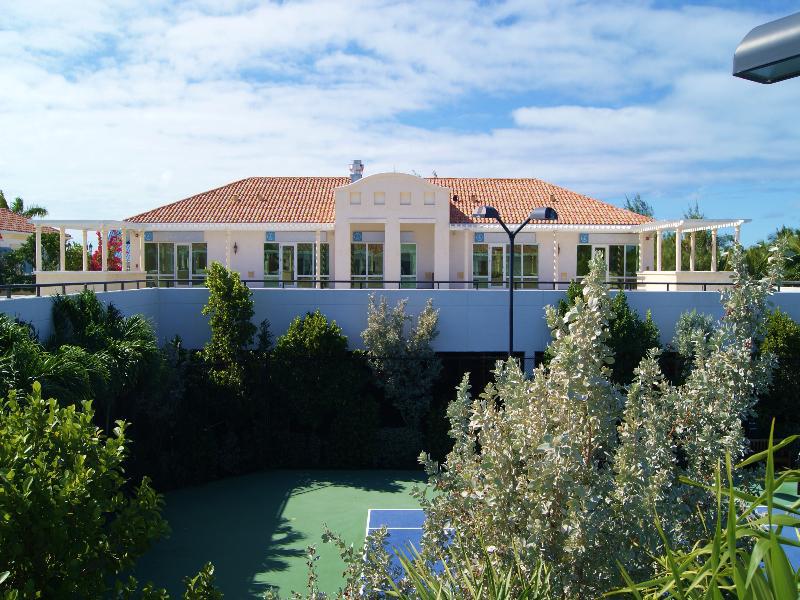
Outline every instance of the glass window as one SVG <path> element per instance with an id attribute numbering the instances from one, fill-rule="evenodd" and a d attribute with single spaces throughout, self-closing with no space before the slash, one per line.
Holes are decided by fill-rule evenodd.
<path id="1" fill-rule="evenodd" d="M 159 243 L 159 273 L 163 275 L 170 275 L 174 274 L 174 244 L 170 243 Z"/>
<path id="2" fill-rule="evenodd" d="M 297 272 L 298 286 L 303 287 L 313 287 L 313 281 L 315 277 L 314 261 L 315 247 L 315 243 L 297 243 Z"/>
<path id="3" fill-rule="evenodd" d="M 505 287 L 504 266 L 504 246 L 500 245 L 490 245 L 490 279 L 492 287 Z"/>
<path id="4" fill-rule="evenodd" d="M 532 244 L 524 244 L 522 247 L 522 287 L 525 289 L 534 289 L 538 287 L 538 245 Z"/>
<path id="5" fill-rule="evenodd" d="M 488 280 L 489 267 L 488 256 L 488 244 L 473 244 L 473 278 L 475 287 L 486 287 Z"/>
<path id="6" fill-rule="evenodd" d="M 294 245 L 281 245 L 281 279 L 284 285 L 293 286 L 295 277 L 294 265 L 295 251 Z"/>
<path id="7" fill-rule="evenodd" d="M 279 243 L 264 243 L 264 272 L 265 286 L 270 287 L 274 287 L 278 284 L 273 282 L 277 282 L 280 271 L 280 266 Z"/>
<path id="8" fill-rule="evenodd" d="M 579 244 L 577 247 L 577 268 L 576 273 L 578 277 L 582 277 L 588 274 L 589 270 L 589 265 L 592 255 L 592 246 L 590 245 Z"/>
<path id="9" fill-rule="evenodd" d="M 145 270 L 147 274 L 147 286 L 154 286 L 156 283 L 158 272 L 158 244 L 154 243 L 145 243 L 145 253 L 144 260 Z"/>
<path id="10" fill-rule="evenodd" d="M 416 251 L 416 244 L 412 243 L 401 244 L 401 287 L 406 288 L 415 288 L 417 276 Z"/>
<path id="11" fill-rule="evenodd" d="M 368 244 L 367 264 L 368 266 L 368 278 L 371 282 L 368 287 L 382 288 L 383 272 L 383 244 Z"/>
<path id="12" fill-rule="evenodd" d="M 625 245 L 625 252 L 626 256 L 625 263 L 625 274 L 626 278 L 632 277 L 636 277 L 638 269 L 639 255 L 639 249 L 638 245 Z"/>
<path id="13" fill-rule="evenodd" d="M 319 287 L 328 287 L 328 284 L 324 282 L 330 278 L 330 251 L 328 243 L 321 243 L 320 248 L 320 277 L 322 281 Z"/>
<path id="14" fill-rule="evenodd" d="M 367 272 L 366 263 L 366 243 L 353 243 L 351 246 L 351 275 L 353 278 L 360 277 L 366 277 Z"/>
<path id="15" fill-rule="evenodd" d="M 623 245 L 609 245 L 609 251 L 608 276 L 611 278 L 620 278 L 624 277 L 625 271 L 625 254 Z"/>
<path id="16" fill-rule="evenodd" d="M 521 280 L 522 254 L 522 246 L 519 244 L 514 244 L 514 271 L 515 289 L 517 289 Z M 506 244 L 505 249 L 506 255 L 505 259 L 506 271 L 506 277 L 510 277 L 510 244 Z"/>
<path id="17" fill-rule="evenodd" d="M 201 283 L 206 276 L 207 264 L 207 243 L 192 243 L 192 272 L 194 283 Z"/>

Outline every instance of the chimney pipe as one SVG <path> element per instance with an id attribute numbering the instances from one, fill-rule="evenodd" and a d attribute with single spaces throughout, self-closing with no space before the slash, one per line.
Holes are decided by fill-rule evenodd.
<path id="1" fill-rule="evenodd" d="M 354 159 L 350 167 L 350 177 L 351 183 L 357 181 L 362 178 L 364 167 L 362 160 Z"/>

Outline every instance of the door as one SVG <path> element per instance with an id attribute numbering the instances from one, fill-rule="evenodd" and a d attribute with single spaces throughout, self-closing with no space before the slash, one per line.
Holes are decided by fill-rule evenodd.
<path id="1" fill-rule="evenodd" d="M 281 244 L 281 279 L 283 287 L 295 287 L 295 244 Z"/>
<path id="2" fill-rule="evenodd" d="M 504 245 L 500 244 L 490 245 L 490 287 L 505 287 L 505 279 L 504 274 L 505 270 L 504 249 Z"/>
<path id="3" fill-rule="evenodd" d="M 176 279 L 178 280 L 175 285 L 182 286 L 186 286 L 190 285 L 190 258 L 191 254 L 190 249 L 190 245 L 186 244 L 176 244 Z"/>

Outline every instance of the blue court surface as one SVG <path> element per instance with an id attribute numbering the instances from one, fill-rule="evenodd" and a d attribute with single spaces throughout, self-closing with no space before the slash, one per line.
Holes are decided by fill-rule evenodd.
<path id="1" fill-rule="evenodd" d="M 410 556 L 409 547 L 412 546 L 419 551 L 423 532 L 422 528 L 425 518 L 424 512 L 420 509 L 368 509 L 366 534 L 369 534 L 385 526 L 388 532 L 386 540 L 386 545 L 389 550 L 393 549 Z M 397 555 L 392 553 L 392 565 L 402 569 Z"/>
<path id="2" fill-rule="evenodd" d="M 790 563 L 795 571 L 800 570 L 800 547 L 788 544 L 783 544 L 782 546 Z M 800 541 L 800 529 L 784 526 L 781 530 L 779 535 L 786 539 L 794 541 Z M 766 513 L 766 507 L 758 507 L 757 512 L 762 515 Z M 778 508 L 773 508 L 773 514 L 784 514 L 784 511 Z"/>

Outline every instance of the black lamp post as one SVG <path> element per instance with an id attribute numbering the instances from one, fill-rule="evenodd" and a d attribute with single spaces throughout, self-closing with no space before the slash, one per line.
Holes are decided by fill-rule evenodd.
<path id="1" fill-rule="evenodd" d="M 761 25 L 751 30 L 744 38 L 735 51 L 733 62 L 733 75 L 742 78 L 764 84 L 776 83 L 800 75 L 800 13 L 796 13 Z"/>
<path id="2" fill-rule="evenodd" d="M 514 241 L 517 234 L 532 220 L 545 221 L 555 221 L 558 217 L 557 212 L 552 207 L 543 207 L 533 209 L 527 218 L 513 231 L 509 229 L 502 219 L 497 209 L 491 206 L 482 206 L 475 209 L 473 213 L 473 218 L 480 218 L 495 219 L 505 231 L 509 237 L 510 244 L 509 291 L 509 357 L 513 356 L 513 337 L 514 333 L 513 320 L 514 276 L 514 260 L 515 246 Z"/>

